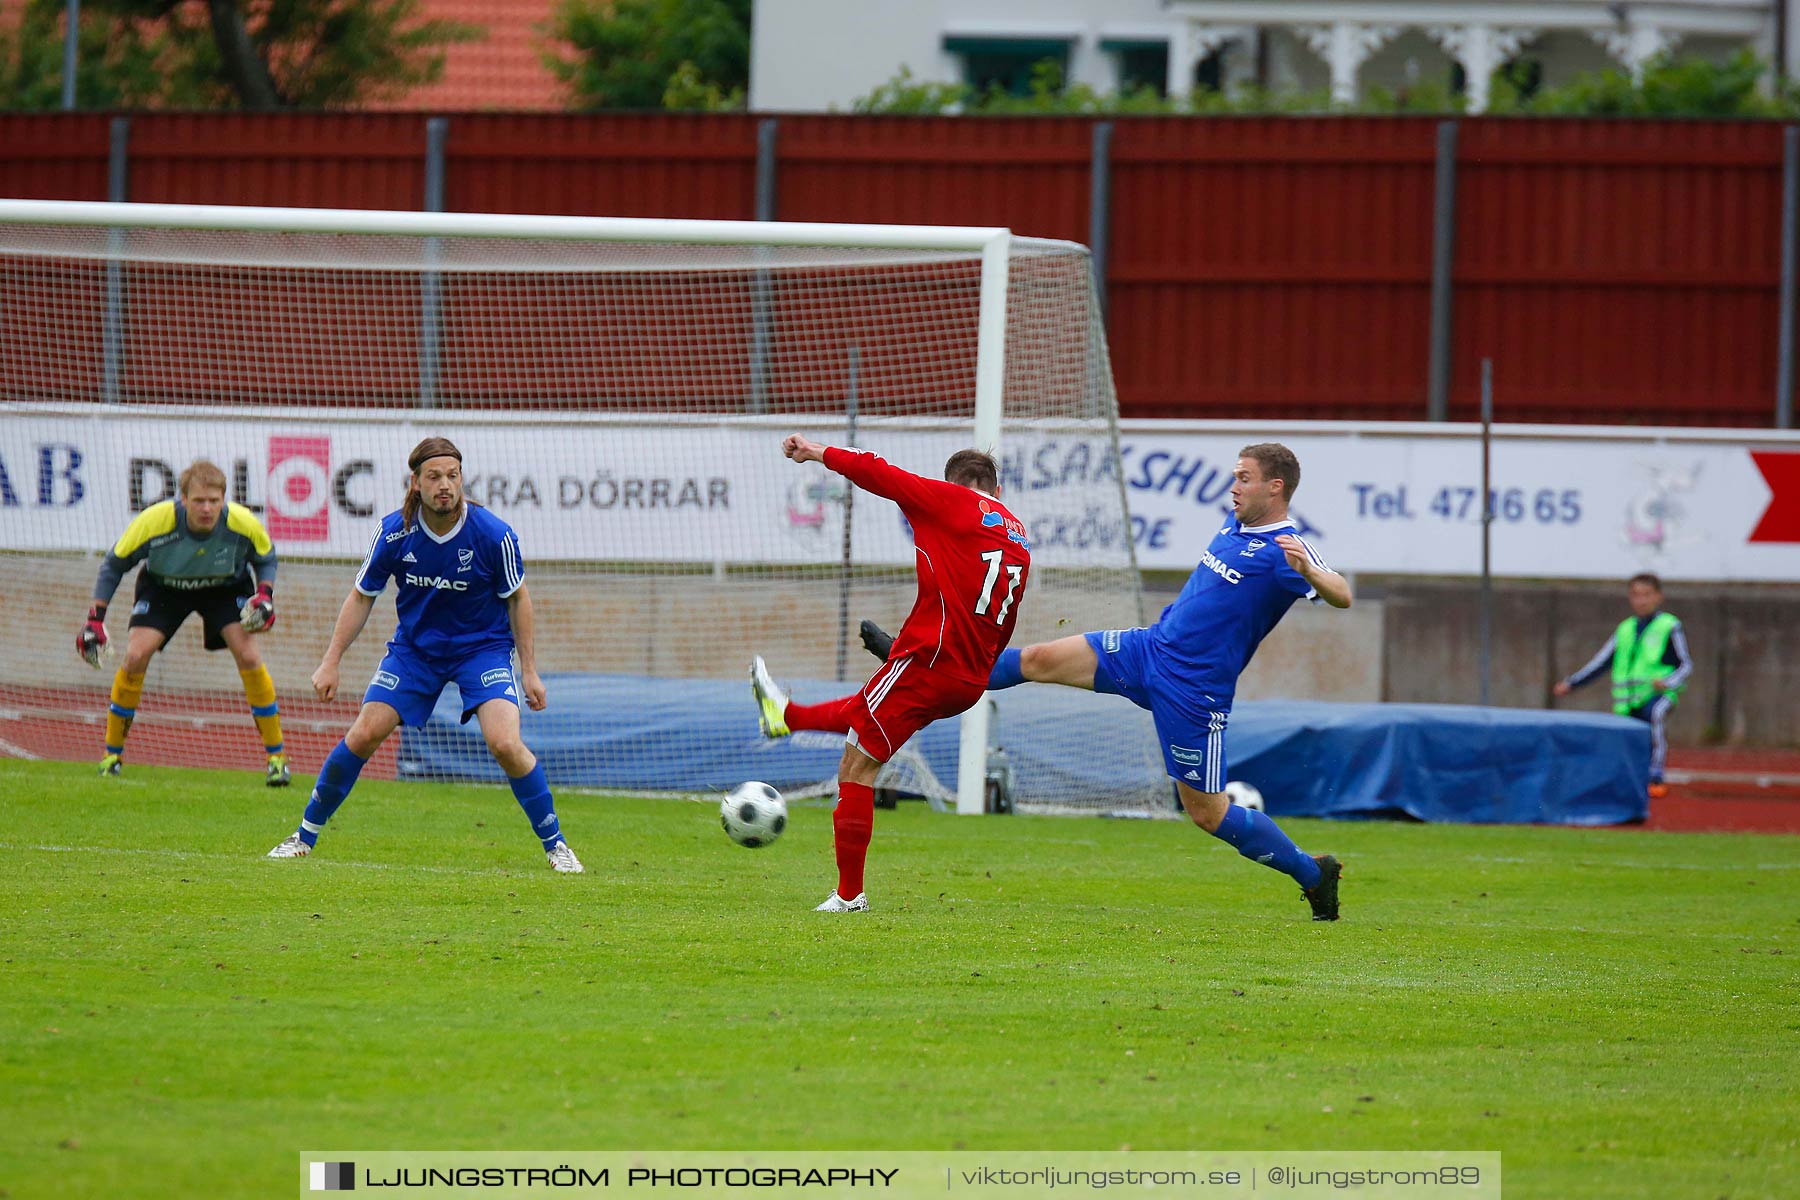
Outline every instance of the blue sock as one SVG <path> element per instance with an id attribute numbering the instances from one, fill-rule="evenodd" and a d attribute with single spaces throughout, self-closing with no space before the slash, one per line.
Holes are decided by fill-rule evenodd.
<path id="1" fill-rule="evenodd" d="M 337 810 L 353 787 L 367 761 L 350 750 L 345 742 L 340 740 L 327 757 L 321 768 L 298 830 L 299 836 L 309 846 L 314 846 L 324 825 Z"/>
<path id="2" fill-rule="evenodd" d="M 1322 873 L 1316 861 L 1300 850 L 1267 814 L 1229 804 L 1226 813 L 1213 835 L 1233 846 L 1242 856 L 1290 875 L 1304 888 L 1316 887 Z"/>
<path id="3" fill-rule="evenodd" d="M 559 821 L 553 807 L 553 798 L 540 760 L 525 776 L 508 779 L 515 796 L 546 851 L 552 849 L 562 838 Z"/>
<path id="4" fill-rule="evenodd" d="M 989 690 L 1003 690 L 1026 682 L 1022 672 L 1020 649 L 1010 648 L 1001 652 L 992 671 L 987 685 Z"/>

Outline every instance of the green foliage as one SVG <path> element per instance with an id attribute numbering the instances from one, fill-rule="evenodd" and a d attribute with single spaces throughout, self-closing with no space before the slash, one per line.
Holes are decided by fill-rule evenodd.
<path id="1" fill-rule="evenodd" d="M 200 106 L 203 98 L 189 89 L 178 66 L 187 56 L 174 32 L 162 23 L 119 19 L 117 14 L 100 11 L 84 4 L 79 34 L 76 100 L 78 107 L 96 109 Z M 62 105 L 63 3 L 59 0 L 28 0 L 15 25 L 0 25 L 0 95 L 6 98 L 4 107 L 16 111 L 54 110 Z"/>
<path id="2" fill-rule="evenodd" d="M 749 74 L 750 0 L 562 0 L 548 29 L 551 37 L 567 45 L 567 51 L 545 55 L 546 66 L 571 89 L 576 107 L 583 109 L 636 110 L 662 108 L 696 108 L 706 110 L 741 108 Z"/>
<path id="3" fill-rule="evenodd" d="M 719 832 L 716 805 L 559 792 L 557 810 L 588 874 L 555 876 L 506 788 L 364 779 L 306 860 L 264 860 L 304 807 L 307 781 L 272 797 L 257 774 L 134 766 L 105 782 L 87 765 L 0 759 L 0 1092 L 7 1100 L 0 1174 L 15 1197 L 293 1195 L 297 1148 L 885 1149 L 1478 1149 L 1502 1151 L 1508 1200 L 1791 1195 L 1800 1074 L 1794 1071 L 1797 837 L 1282 820 L 1303 845 L 1345 857 L 1344 920 L 1315 926 L 1295 885 L 1181 822 L 1029 817 L 954 818 L 911 803 L 877 818 L 868 915 L 842 920 L 809 912 L 832 884 L 830 813 L 798 804 L 782 842 L 746 852 Z"/>
<path id="4" fill-rule="evenodd" d="M 252 38 L 274 77 L 285 103 L 300 108 L 344 108 L 362 101 L 391 99 L 442 77 L 444 57 L 440 47 L 454 43 L 479 40 L 486 35 L 481 28 L 443 19 L 421 20 L 418 0 L 277 0 L 250 9 L 265 16 L 252 27 Z"/>
<path id="5" fill-rule="evenodd" d="M 906 68 L 851 105 L 857 113 L 1061 115 L 1072 114 L 1311 114 L 1349 111 L 1380 114 L 1446 114 L 1466 112 L 1466 96 L 1453 92 L 1446 82 L 1428 81 L 1393 90 L 1372 85 L 1355 105 L 1335 105 L 1327 92 L 1276 91 L 1253 86 L 1234 87 L 1224 92 L 1200 88 L 1185 96 L 1164 97 L 1147 85 L 1131 92 L 1102 93 L 1085 84 L 1064 85 L 1060 64 L 1047 58 L 1034 68 L 1028 93 L 1016 97 L 997 87 L 980 94 L 964 84 L 917 80 Z M 1747 49 L 1723 64 L 1664 56 L 1647 64 L 1640 81 L 1620 69 L 1584 74 L 1561 86 L 1525 95 L 1523 73 L 1506 66 L 1495 72 L 1491 86 L 1488 113 L 1584 116 L 1726 117 L 1800 117 L 1800 85 L 1792 84 L 1772 96 L 1763 87 L 1768 68 Z"/>
<path id="6" fill-rule="evenodd" d="M 1580 116 L 1737 117 L 1793 115 L 1797 110 L 1789 97 L 1766 95 L 1762 87 L 1768 69 L 1747 49 L 1721 65 L 1698 59 L 1676 59 L 1666 53 L 1647 63 L 1638 81 L 1625 71 L 1614 69 L 1584 74 L 1559 87 L 1542 90 L 1529 97 L 1522 97 L 1507 72 L 1497 72 L 1490 112 Z"/>
<path id="7" fill-rule="evenodd" d="M 699 69 L 694 63 L 683 61 L 671 77 L 662 97 L 662 108 L 672 111 L 726 112 L 742 111 L 746 105 L 746 93 L 743 85 L 736 85 L 727 90 L 715 82 L 702 77 Z"/>
<path id="8" fill-rule="evenodd" d="M 1251 86 L 1222 91 L 1199 87 L 1186 96 L 1167 97 L 1148 83 L 1125 91 L 1102 92 L 1086 84 L 1065 84 L 1061 63 L 1048 57 L 1033 66 L 1026 94 L 1013 95 L 997 84 L 982 93 L 965 84 L 917 80 L 904 65 L 897 74 L 851 104 L 855 113 L 930 115 L 1152 115 L 1331 112 L 1329 96 L 1322 92 L 1277 92 Z"/>
<path id="9" fill-rule="evenodd" d="M 850 111 L 861 114 L 926 115 L 953 115 L 965 111 L 973 98 L 973 90 L 966 84 L 916 80 L 907 66 L 902 66 L 896 74 L 868 94 L 853 101 Z"/>
<path id="10" fill-rule="evenodd" d="M 1377 85 L 1369 87 L 1357 109 L 1363 112 L 1381 114 L 1434 114 L 1459 113 L 1466 110 L 1466 97 L 1453 92 L 1445 82 L 1427 81 L 1392 90 Z"/>
<path id="11" fill-rule="evenodd" d="M 482 38 L 478 27 L 440 19 L 420 20 L 418 0 L 256 0 L 241 10 L 249 45 L 268 73 L 280 107 L 344 109 L 369 100 L 388 99 L 441 77 L 444 45 Z M 159 0 L 88 0 L 82 5 L 77 100 L 82 108 L 230 108 L 246 102 L 240 86 L 223 63 L 208 6 Z M 0 34 L 0 94 L 10 96 L 13 109 L 48 109 L 60 106 L 62 79 L 62 4 L 57 0 L 29 0 L 17 28 Z"/>

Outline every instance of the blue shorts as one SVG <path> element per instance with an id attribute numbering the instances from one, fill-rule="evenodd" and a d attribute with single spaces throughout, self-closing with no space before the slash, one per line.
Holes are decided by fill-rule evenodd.
<path id="1" fill-rule="evenodd" d="M 1091 632 L 1084 635 L 1098 659 L 1093 689 L 1098 693 L 1122 695 L 1152 714 L 1168 776 L 1202 793 L 1222 793 L 1228 775 L 1224 736 L 1230 710 L 1210 710 L 1198 696 L 1191 697 L 1162 671 L 1147 628 Z"/>
<path id="2" fill-rule="evenodd" d="M 378 701 L 396 709 L 406 726 L 423 727 L 427 722 L 446 683 L 454 682 L 459 687 L 463 708 L 460 721 L 465 724 L 480 705 L 491 699 L 504 699 L 518 706 L 519 700 L 510 651 L 495 649 L 479 651 L 449 664 L 426 659 L 391 644 L 364 695 L 363 702 Z"/>

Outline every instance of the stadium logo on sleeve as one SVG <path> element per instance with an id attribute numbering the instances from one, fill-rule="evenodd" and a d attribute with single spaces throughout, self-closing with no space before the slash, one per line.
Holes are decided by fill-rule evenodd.
<path id="1" fill-rule="evenodd" d="M 269 443 L 269 470 L 267 486 L 267 531 L 273 540 L 316 542 L 328 540 L 329 535 L 331 483 L 329 437 L 291 436 L 271 436 Z"/>

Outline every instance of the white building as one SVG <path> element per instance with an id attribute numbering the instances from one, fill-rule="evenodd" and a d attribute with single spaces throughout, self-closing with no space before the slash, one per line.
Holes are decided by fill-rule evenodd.
<path id="1" fill-rule="evenodd" d="M 1372 85 L 1396 89 L 1429 82 L 1466 90 L 1472 111 L 1482 111 L 1493 69 L 1514 61 L 1546 87 L 1613 65 L 1635 69 L 1663 50 L 1721 60 L 1747 47 L 1785 74 L 1800 74 L 1800 0 L 1665 0 L 1658 2 L 1563 0 L 1017 0 L 754 0 L 750 108 L 765 111 L 845 110 L 905 68 L 918 80 L 1022 87 L 1033 64 L 1049 57 L 1062 65 L 1066 79 L 1104 92 L 1148 82 L 1166 92 L 1184 93 L 1197 83 L 1222 89 L 1253 82 L 1274 90 L 1324 91 L 1348 103 Z"/>

